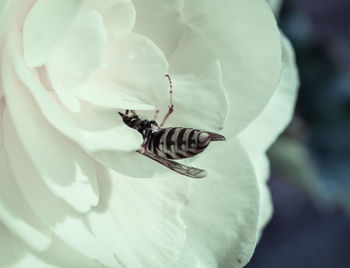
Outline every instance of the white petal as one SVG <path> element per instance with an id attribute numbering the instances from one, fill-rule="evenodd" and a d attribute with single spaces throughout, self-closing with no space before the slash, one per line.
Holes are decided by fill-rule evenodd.
<path id="1" fill-rule="evenodd" d="M 134 31 L 150 38 L 163 52 L 168 57 L 176 49 L 183 31 L 186 27 L 182 22 L 179 14 L 183 4 L 183 0 L 159 1 L 137 0 L 133 0 L 137 15 Z"/>
<path id="2" fill-rule="evenodd" d="M 3 17 L 5 13 L 8 9 L 10 5 L 10 0 L 3 0 L 5 1 L 1 1 L 0 4 L 0 18 L 4 18 Z"/>
<path id="3" fill-rule="evenodd" d="M 82 256 L 71 248 L 70 248 L 58 239 L 54 237 L 52 246 L 46 252 L 37 253 L 30 250 L 8 231 L 0 222 L 0 234 L 1 238 L 0 243 L 0 250 L 1 254 L 0 263 L 0 267 L 13 268 L 27 268 L 31 267 L 42 268 L 77 267 L 101 268 L 101 265 L 87 258 Z"/>
<path id="4" fill-rule="evenodd" d="M 204 37 L 209 46 L 213 49 L 221 64 L 223 72 L 223 83 L 228 92 L 231 103 L 229 121 L 233 123 L 224 130 L 230 137 L 248 125 L 263 109 L 272 95 L 279 80 L 281 68 L 281 53 L 279 33 L 274 17 L 266 1 L 226 0 L 213 1 L 209 0 L 192 0 L 185 2 L 182 14 L 184 22 Z"/>
<path id="5" fill-rule="evenodd" d="M 155 110 L 156 101 L 152 98 L 162 89 L 167 87 L 167 82 L 164 76 L 167 69 L 167 63 L 162 54 L 147 38 L 142 37 L 132 34 L 127 35 L 110 37 L 105 53 L 104 65 L 90 77 L 88 81 L 72 90 L 72 94 L 82 100 L 102 107 L 109 108 L 131 109 L 138 110 Z M 164 90 L 164 97 L 168 91 Z"/>
<path id="6" fill-rule="evenodd" d="M 197 167 L 207 169 L 208 177 L 193 182 L 189 201 L 184 210 L 183 218 L 187 227 L 187 242 L 193 256 L 192 263 L 197 263 L 197 267 L 243 267 L 249 260 L 253 253 L 256 243 L 256 237 L 259 208 L 259 193 L 254 171 L 246 154 L 236 138 L 225 142 L 212 142 L 209 148 L 191 164 Z M 189 266 L 181 266 L 188 259 L 192 259 L 186 253 L 183 257 L 185 261 L 180 261 L 179 267 L 191 267 Z"/>
<path id="7" fill-rule="evenodd" d="M 108 151 L 101 151 L 93 154 L 93 157 L 106 167 L 114 170 L 122 174 L 127 175 L 132 177 L 143 178 L 150 178 L 155 176 L 155 174 L 163 174 L 166 170 L 166 168 L 162 168 L 162 166 L 154 161 L 140 154 L 135 151 L 128 152 Z"/>
<path id="8" fill-rule="evenodd" d="M 22 32 L 23 28 L 23 18 L 25 18 L 34 4 L 38 0 L 19 0 L 15 1 L 9 0 L 2 0 L 0 3 L 0 48 L 1 52 L 6 41 L 8 33 L 12 31 L 17 31 Z"/>
<path id="9" fill-rule="evenodd" d="M 57 99 L 45 89 L 38 79 L 36 73 L 27 68 L 24 62 L 23 57 L 20 52 L 19 45 L 21 41 L 19 34 L 13 33 L 9 39 L 6 52 L 7 59 L 4 59 L 4 64 L 8 67 L 9 62 L 13 62 L 14 68 L 19 78 L 32 95 L 35 101 L 46 120 L 60 132 L 82 147 L 85 151 L 90 152 L 105 150 L 116 150 L 129 151 L 136 150 L 142 142 L 141 135 L 125 125 L 115 111 L 116 116 L 115 124 L 106 128 L 92 131 L 88 129 L 81 128 L 73 119 L 71 113 L 58 104 Z M 7 92 L 9 98 L 13 94 L 19 93 L 15 90 Z M 19 96 L 13 96 L 12 99 L 15 100 Z M 21 107 L 14 106 L 13 109 Z M 105 120 L 102 117 L 101 121 Z"/>
<path id="10" fill-rule="evenodd" d="M 4 0 L 0 2 L 0 36 L 2 36 L 2 40 L 0 40 L 0 51 L 2 47 L 4 42 L 4 38 L 6 35 L 7 30 L 8 32 L 8 26 L 11 21 L 11 18 L 10 13 L 12 16 L 13 11 L 12 10 L 11 5 L 13 5 L 13 1 L 8 0 Z M 0 87 L 0 97 L 2 96 L 1 85 Z"/>
<path id="11" fill-rule="evenodd" d="M 104 19 L 104 23 L 109 36 L 116 34 L 125 34 L 130 32 L 134 29 L 136 14 L 135 9 L 133 4 L 129 2 L 119 3 L 114 5 L 110 7 L 102 13 Z"/>
<path id="12" fill-rule="evenodd" d="M 245 146 L 249 152 L 263 153 L 267 150 L 286 127 L 292 118 L 299 84 L 298 74 L 294 56 L 293 48 L 287 38 L 281 35 L 283 50 L 283 69 L 281 74 L 281 78 L 276 91 L 266 107 L 260 115 L 239 135 Z"/>
<path id="13" fill-rule="evenodd" d="M 79 6 L 80 1 L 76 0 L 38 0 L 26 17 L 23 30 L 24 48 L 25 59 L 27 64 L 32 67 L 36 67 L 44 64 L 52 47 L 56 44 L 70 24 Z"/>
<path id="14" fill-rule="evenodd" d="M 167 72 L 168 64 L 163 54 L 151 41 L 144 37 L 133 34 L 109 37 L 110 39 L 106 48 L 104 63 L 106 64 L 96 72 L 92 76 L 86 83 L 73 92 L 74 95 L 86 101 L 100 105 L 110 107 L 113 103 L 107 98 L 114 95 L 115 107 L 125 108 L 125 102 L 130 103 L 141 104 L 156 105 L 164 100 L 168 100 L 169 85 L 165 76 Z M 103 95 L 95 101 L 93 97 L 98 94 Z M 105 104 L 100 101 L 105 101 Z"/>
<path id="15" fill-rule="evenodd" d="M 23 268 L 32 267 L 49 268 L 53 268 L 57 266 L 52 266 L 44 262 L 32 254 L 23 246 L 22 242 L 16 239 L 0 222 L 0 238 L 1 236 L 0 245 L 0 250 L 1 254 L 0 263 L 0 267 L 13 268 Z"/>
<path id="16" fill-rule="evenodd" d="M 226 90 L 222 83 L 222 72 L 220 64 L 217 60 L 213 52 L 199 35 L 190 29 L 186 29 L 176 49 L 169 60 L 170 67 L 169 71 L 173 82 L 173 92 L 174 112 L 167 122 L 169 126 L 181 126 L 216 131 L 223 128 L 229 111 L 229 102 Z M 162 109 L 167 111 L 167 107 L 163 106 Z"/>
<path id="17" fill-rule="evenodd" d="M 46 64 L 51 83 L 53 88 L 57 93 L 63 103 L 69 108 L 74 111 L 79 111 L 79 102 L 74 103 L 74 97 L 69 94 L 70 89 L 85 82 L 88 78 L 102 63 L 104 47 L 107 41 L 101 15 L 92 9 L 86 8 L 80 8 L 73 20 L 70 26 L 60 40 L 51 51 L 48 60 Z"/>
<path id="18" fill-rule="evenodd" d="M 184 240 L 185 227 L 179 217 L 179 212 L 183 207 L 186 200 L 187 187 L 186 182 L 159 178 L 154 180 L 135 180 L 117 175 L 110 178 L 104 173 L 100 174 L 99 181 L 102 194 L 98 207 L 94 209 L 85 217 L 76 213 L 54 196 L 50 192 L 40 179 L 37 172 L 18 141 L 15 134 L 6 140 L 7 148 L 16 179 L 30 205 L 43 222 L 47 224 L 51 231 L 71 247 L 82 254 L 107 266 L 118 267 L 124 263 L 131 264 L 126 267 L 143 267 L 143 263 L 152 264 L 146 267 L 165 267 L 167 263 L 174 262 L 180 253 Z M 17 159 L 17 155 L 21 155 L 22 159 Z M 35 191 L 31 190 L 35 184 Z"/>
<path id="19" fill-rule="evenodd" d="M 271 216 L 272 212 L 272 206 L 270 194 L 265 182 L 269 177 L 269 164 L 265 152 L 272 144 L 289 123 L 293 115 L 299 82 L 297 69 L 294 56 L 293 48 L 287 38 L 281 35 L 283 50 L 283 68 L 280 81 L 275 93 L 264 110 L 250 125 L 239 134 L 239 138 L 246 149 L 255 168 L 257 176 L 259 180 L 259 186 L 261 194 L 260 197 L 261 210 L 260 208 L 259 226 L 260 230 L 264 227 Z"/>
<path id="20" fill-rule="evenodd" d="M 33 161 L 46 185 L 55 193 L 79 211 L 85 212 L 98 202 L 98 193 L 95 170 L 91 163 L 92 159 L 88 156 L 77 146 L 59 133 L 46 121 L 29 93 L 20 82 L 13 71 L 11 64 L 11 60 L 5 56 L 3 60 L 2 71 L 4 89 L 8 111 L 4 112 L 4 139 L 5 139 L 17 132 L 23 145 Z M 16 156 L 17 161 L 21 161 L 21 155 Z M 16 130 L 11 129 L 13 123 Z M 8 110 L 11 116 L 11 120 L 9 117 Z"/>
<path id="21" fill-rule="evenodd" d="M 100 13 L 103 13 L 109 10 L 113 7 L 119 4 L 128 3 L 131 1 L 129 0 L 106 0 L 102 1 L 88 0 L 82 0 L 81 2 L 82 6 L 84 6 L 92 8 L 96 10 Z"/>
<path id="22" fill-rule="evenodd" d="M 98 203 L 98 189 L 96 179 L 96 172 L 93 164 L 93 160 L 85 154 L 75 145 L 56 132 L 45 122 L 40 114 L 35 113 L 35 109 L 21 102 L 22 113 L 12 112 L 11 117 L 6 109 L 4 112 L 3 118 L 4 130 L 4 139 L 5 147 L 9 149 L 11 146 L 11 136 L 18 134 L 21 142 L 38 170 L 42 180 L 53 193 L 64 200 L 79 212 L 85 212 Z M 11 152 L 11 162 L 15 160 L 20 162 L 25 161 L 21 154 L 16 155 L 15 152 Z M 14 129 L 13 122 L 14 122 L 16 129 Z M 9 106 L 13 105 L 9 101 Z M 29 97 L 25 95 L 24 99 Z M 23 113 L 27 114 L 24 117 Z"/>
<path id="23" fill-rule="evenodd" d="M 1 116 L 0 125 L 0 220 L 5 226 L 26 243 L 34 250 L 38 251 L 42 251 L 48 248 L 51 242 L 51 236 L 49 231 L 37 217 L 28 205 L 17 185 L 15 181 L 7 158 L 3 144 L 3 135 L 2 118 Z M 0 114 L 2 115 L 5 102 L 0 99 Z"/>
<path id="24" fill-rule="evenodd" d="M 169 178 L 160 176 L 151 180 L 143 180 L 130 178 L 114 172 L 110 173 L 110 178 L 106 177 L 101 171 L 99 179 L 101 191 L 101 201 L 98 207 L 88 214 L 88 221 L 92 231 L 98 238 L 102 240 L 108 249 L 114 252 L 115 256 L 123 267 L 171 267 L 180 254 L 185 240 L 185 226 L 180 218 L 180 213 L 187 199 L 187 195 L 188 179 Z M 137 164 L 133 167 L 137 168 Z"/>
<path id="25" fill-rule="evenodd" d="M 256 172 L 256 176 L 257 176 L 260 195 L 259 198 L 259 215 L 258 226 L 257 241 L 259 241 L 263 231 L 266 225 L 272 217 L 273 213 L 273 208 L 272 199 L 271 195 L 270 190 L 266 183 L 267 180 L 270 176 L 270 163 L 268 158 L 265 154 L 261 154 L 259 158 L 252 160 L 252 163 Z"/>
<path id="26" fill-rule="evenodd" d="M 281 0 L 267 0 L 267 1 L 271 7 L 271 8 L 273 11 L 276 17 L 277 17 L 280 11 L 281 7 L 283 3 L 283 1 Z"/>
<path id="27" fill-rule="evenodd" d="M 12 135 L 5 137 L 5 143 L 10 162 L 16 181 L 28 203 L 36 214 L 47 226 L 51 231 L 71 247 L 85 256 L 91 259 L 99 261 L 107 266 L 116 267 L 117 264 L 112 252 L 97 240 L 87 225 L 85 219 L 82 214 L 78 213 L 57 197 L 53 195 L 49 188 L 44 184 L 38 171 L 33 164 L 32 160 L 28 156 L 16 134 L 12 132 Z"/>
<path id="28" fill-rule="evenodd" d="M 29 206 L 18 188 L 11 172 L 10 167 L 3 148 L 1 148 L 0 157 L 0 221 L 10 230 L 24 242 L 34 250 L 39 251 L 43 251 L 47 249 L 51 243 L 50 232 L 36 216 Z"/>

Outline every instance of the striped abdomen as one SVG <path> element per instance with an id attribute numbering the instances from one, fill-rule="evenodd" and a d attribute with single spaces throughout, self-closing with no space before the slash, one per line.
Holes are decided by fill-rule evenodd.
<path id="1" fill-rule="evenodd" d="M 151 137 L 147 146 L 147 149 L 151 152 L 164 158 L 173 159 L 179 159 L 184 158 L 191 157 L 203 151 L 208 145 L 210 141 L 210 135 L 204 131 L 189 128 L 175 127 L 161 129 L 157 132 L 153 133 Z"/>

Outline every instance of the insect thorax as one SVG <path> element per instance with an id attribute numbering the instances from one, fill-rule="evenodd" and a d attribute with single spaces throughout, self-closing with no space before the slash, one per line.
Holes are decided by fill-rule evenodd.
<path id="1" fill-rule="evenodd" d="M 153 121 L 152 121 L 145 119 L 140 119 L 139 116 L 136 115 L 128 116 L 124 114 L 121 114 L 123 119 L 124 123 L 128 126 L 135 129 L 142 134 L 144 139 L 149 138 L 150 132 L 152 132 L 152 127 Z"/>

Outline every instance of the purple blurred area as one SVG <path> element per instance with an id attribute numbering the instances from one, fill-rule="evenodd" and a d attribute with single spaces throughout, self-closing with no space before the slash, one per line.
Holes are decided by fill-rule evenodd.
<path id="1" fill-rule="evenodd" d="M 274 161 L 275 152 L 279 149 L 278 142 L 271 152 L 272 178 L 269 183 L 274 205 L 274 216 L 266 228 L 251 262 L 245 267 L 252 268 L 350 268 L 350 0 L 286 0 L 283 6 L 279 18 L 280 27 L 289 38 L 295 49 L 301 84 L 296 110 L 296 119 L 280 140 L 289 140 L 306 152 L 305 161 L 312 167 L 314 178 L 307 177 L 308 172 L 278 170 L 279 162 Z M 301 123 L 304 128 L 295 128 L 295 122 Z M 297 135 L 290 129 L 298 129 Z M 317 192 L 313 189 L 323 189 Z"/>
<path id="2" fill-rule="evenodd" d="M 272 179 L 270 183 L 274 201 L 275 210 L 273 218 L 265 230 L 262 238 L 251 261 L 246 267 L 249 268 L 346 268 L 350 266 L 350 257 L 349 255 L 350 243 L 349 221 L 340 210 L 326 213 L 318 211 L 304 193 L 284 182 L 279 179 Z"/>
<path id="3" fill-rule="evenodd" d="M 312 35 L 325 45 L 329 53 L 332 53 L 335 58 L 337 63 L 343 68 L 350 72 L 350 36 L 349 32 L 350 22 L 350 1 L 346 0 L 294 0 L 285 2 L 303 15 L 309 19 L 312 25 Z"/>

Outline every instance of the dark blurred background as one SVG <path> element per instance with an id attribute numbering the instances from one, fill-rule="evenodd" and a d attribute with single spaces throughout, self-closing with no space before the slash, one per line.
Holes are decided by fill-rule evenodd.
<path id="1" fill-rule="evenodd" d="M 251 268 L 345 268 L 350 267 L 350 0 L 286 0 L 282 6 L 279 17 L 279 23 L 282 30 L 290 39 L 295 49 L 301 83 L 295 116 L 290 126 L 269 152 L 272 168 L 272 177 L 269 182 L 274 206 L 274 215 L 264 232 L 251 261 L 246 267 Z"/>

